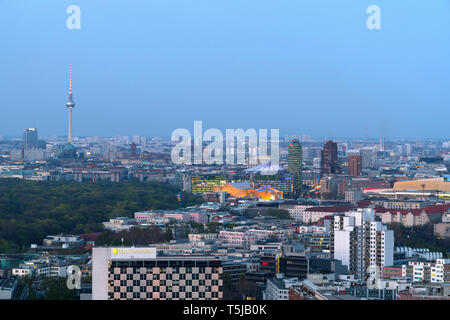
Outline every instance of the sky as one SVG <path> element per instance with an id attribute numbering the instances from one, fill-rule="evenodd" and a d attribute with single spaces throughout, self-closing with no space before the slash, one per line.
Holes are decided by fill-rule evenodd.
<path id="1" fill-rule="evenodd" d="M 20 137 L 25 127 L 36 127 L 41 136 L 67 135 L 67 111 L 65 103 L 67 97 L 69 63 L 73 69 L 73 95 L 76 105 L 73 111 L 73 135 L 81 136 L 145 135 L 169 137 L 176 128 L 185 128 L 193 132 L 193 120 L 202 120 L 204 129 L 253 128 L 280 129 L 280 134 L 307 134 L 313 137 L 331 137 L 364 138 L 366 127 L 368 137 L 450 139 L 450 0 L 339 0 L 39 0 L 0 0 L 0 135 Z M 378 5 L 381 11 L 381 30 L 369 30 L 365 24 L 369 16 L 366 11 L 369 5 Z M 81 10 L 81 29 L 67 29 L 66 22 L 70 15 L 66 11 L 69 5 L 78 5 Z"/>

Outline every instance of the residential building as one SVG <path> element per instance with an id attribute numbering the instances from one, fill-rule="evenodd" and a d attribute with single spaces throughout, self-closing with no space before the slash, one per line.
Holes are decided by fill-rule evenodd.
<path id="1" fill-rule="evenodd" d="M 414 261 L 410 261 L 407 265 L 402 265 L 402 277 L 409 277 L 413 279 L 413 282 L 436 283 L 450 283 L 450 259 L 436 259 L 435 262 Z"/>
<path id="2" fill-rule="evenodd" d="M 330 230 L 331 240 L 331 258 L 341 260 L 343 265 L 348 267 L 350 274 L 354 274 L 359 279 L 365 279 L 370 275 L 386 266 L 393 266 L 394 240 L 394 235 L 392 230 L 388 230 L 387 227 L 380 222 L 375 220 L 375 212 L 371 207 L 354 211 L 346 212 L 344 215 L 334 216 L 333 226 Z"/>

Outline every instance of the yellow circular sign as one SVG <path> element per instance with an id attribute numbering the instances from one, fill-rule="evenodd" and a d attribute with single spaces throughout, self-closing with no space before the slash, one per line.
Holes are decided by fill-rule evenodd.
<path id="1" fill-rule="evenodd" d="M 117 254 L 117 250 L 115 247 L 112 251 L 115 256 Z"/>

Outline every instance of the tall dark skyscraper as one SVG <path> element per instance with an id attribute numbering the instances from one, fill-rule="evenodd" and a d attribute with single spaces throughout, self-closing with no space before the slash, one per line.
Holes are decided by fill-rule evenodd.
<path id="1" fill-rule="evenodd" d="M 130 152 L 130 158 L 134 159 L 135 158 L 137 157 L 136 143 L 135 145 L 134 141 L 131 145 Z"/>
<path id="2" fill-rule="evenodd" d="M 340 173 L 340 169 L 338 166 L 338 156 L 337 143 L 331 141 L 331 140 L 326 142 L 323 148 L 321 156 L 321 174 L 327 174 Z"/>
<path id="3" fill-rule="evenodd" d="M 38 142 L 38 133 L 36 128 L 25 128 L 23 134 L 23 145 L 24 149 L 29 149 L 38 148 L 39 143 Z"/>
<path id="4" fill-rule="evenodd" d="M 288 154 L 288 169 L 289 173 L 293 176 L 294 180 L 294 189 L 293 191 L 296 196 L 298 196 L 301 194 L 302 186 L 302 147 L 298 140 L 294 139 L 289 143 Z"/>

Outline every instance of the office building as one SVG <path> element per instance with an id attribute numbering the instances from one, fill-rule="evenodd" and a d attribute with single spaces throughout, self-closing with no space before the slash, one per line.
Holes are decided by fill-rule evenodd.
<path id="1" fill-rule="evenodd" d="M 289 300 L 289 289 L 294 286 L 298 286 L 300 283 L 297 278 L 285 278 L 283 274 L 278 274 L 273 278 L 267 279 L 267 284 L 266 289 L 264 292 L 264 300 Z"/>
<path id="2" fill-rule="evenodd" d="M 361 156 L 359 155 L 349 155 L 348 157 L 348 161 L 349 175 L 352 176 L 360 176 L 362 171 L 362 167 Z"/>
<path id="3" fill-rule="evenodd" d="M 380 140 L 380 144 L 379 151 L 384 152 L 385 150 L 385 137 L 381 137 Z"/>
<path id="4" fill-rule="evenodd" d="M 286 277 L 291 278 L 295 277 L 300 280 L 306 279 L 309 269 L 309 258 L 304 251 L 303 253 L 292 254 L 288 254 L 281 257 L 279 261 L 280 266 L 280 270 Z"/>
<path id="5" fill-rule="evenodd" d="M 293 194 L 297 196 L 301 195 L 302 185 L 302 147 L 298 140 L 294 139 L 289 143 L 288 154 L 288 169 L 289 173 L 293 176 L 294 181 L 293 190 Z"/>

